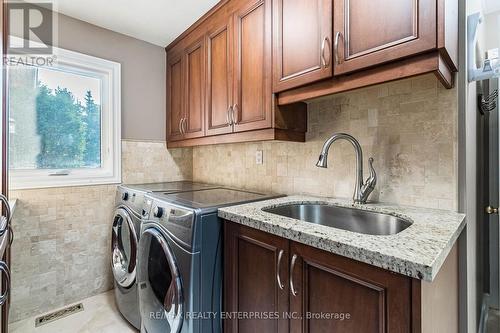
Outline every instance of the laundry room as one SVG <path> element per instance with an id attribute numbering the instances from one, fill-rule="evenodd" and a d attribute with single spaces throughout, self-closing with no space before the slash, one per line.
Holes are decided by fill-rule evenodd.
<path id="1" fill-rule="evenodd" d="M 500 5 L 494 0 L 349 1 L 339 0 L 149 0 L 145 1 L 3 0 L 1 8 L 2 50 L 1 112 L 0 333 L 115 333 L 385 332 L 500 333 L 499 131 L 498 82 L 500 75 Z"/>

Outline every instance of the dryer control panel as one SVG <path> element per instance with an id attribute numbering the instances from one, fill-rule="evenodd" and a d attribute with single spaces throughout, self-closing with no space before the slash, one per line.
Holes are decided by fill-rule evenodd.
<path id="1" fill-rule="evenodd" d="M 147 223 L 152 222 L 156 223 L 164 229 L 175 241 L 180 243 L 181 246 L 191 249 L 192 245 L 192 237 L 195 212 L 158 199 L 150 195 L 146 195 L 144 202 L 142 214 L 143 223 Z"/>

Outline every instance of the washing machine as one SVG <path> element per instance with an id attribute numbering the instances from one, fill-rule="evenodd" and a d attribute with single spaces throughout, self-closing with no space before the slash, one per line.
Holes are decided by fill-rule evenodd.
<path id="1" fill-rule="evenodd" d="M 218 187 L 213 185 L 183 181 L 175 182 L 129 185 L 122 185 L 117 187 L 115 203 L 115 210 L 112 225 L 111 258 L 111 262 L 115 288 L 115 298 L 117 306 L 122 315 L 130 324 L 139 329 L 141 321 L 140 317 L 136 277 L 137 267 L 137 252 L 140 236 L 141 219 L 145 195 L 148 193 L 160 192 L 161 193 L 173 193 L 185 191 L 212 188 Z"/>
<path id="2" fill-rule="evenodd" d="M 217 215 L 218 208 L 226 206 L 273 198 L 278 196 L 225 188 L 216 188 L 193 191 L 187 191 L 176 193 L 155 193 L 146 195 L 138 253 L 138 270 L 137 275 L 141 316 L 142 320 L 141 333 L 222 333 L 221 309 L 222 297 L 222 224 Z"/>

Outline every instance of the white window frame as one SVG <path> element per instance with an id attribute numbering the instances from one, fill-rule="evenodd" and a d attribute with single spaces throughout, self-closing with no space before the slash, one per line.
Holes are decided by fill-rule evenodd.
<path id="1" fill-rule="evenodd" d="M 54 47 L 53 52 L 57 55 L 57 59 L 52 66 L 46 66 L 50 69 L 60 69 L 68 72 L 101 79 L 101 168 L 94 168 L 68 169 L 69 173 L 65 174 L 67 170 L 55 169 L 10 169 L 10 187 L 15 190 L 22 189 L 77 186 L 121 183 L 121 67 L 119 63 L 80 53 Z M 55 175 L 59 173 L 64 175 Z"/>

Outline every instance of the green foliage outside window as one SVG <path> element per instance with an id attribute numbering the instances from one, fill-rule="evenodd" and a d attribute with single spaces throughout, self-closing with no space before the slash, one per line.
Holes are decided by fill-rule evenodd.
<path id="1" fill-rule="evenodd" d="M 10 117 L 14 127 L 10 135 L 10 167 L 16 169 L 55 169 L 89 168 L 101 167 L 101 113 L 100 106 L 95 101 L 90 90 L 86 93 L 83 103 L 76 99 L 72 92 L 66 88 L 58 87 L 52 90 L 36 79 L 36 69 L 17 69 L 9 74 L 10 85 L 9 92 L 9 101 Z"/>

